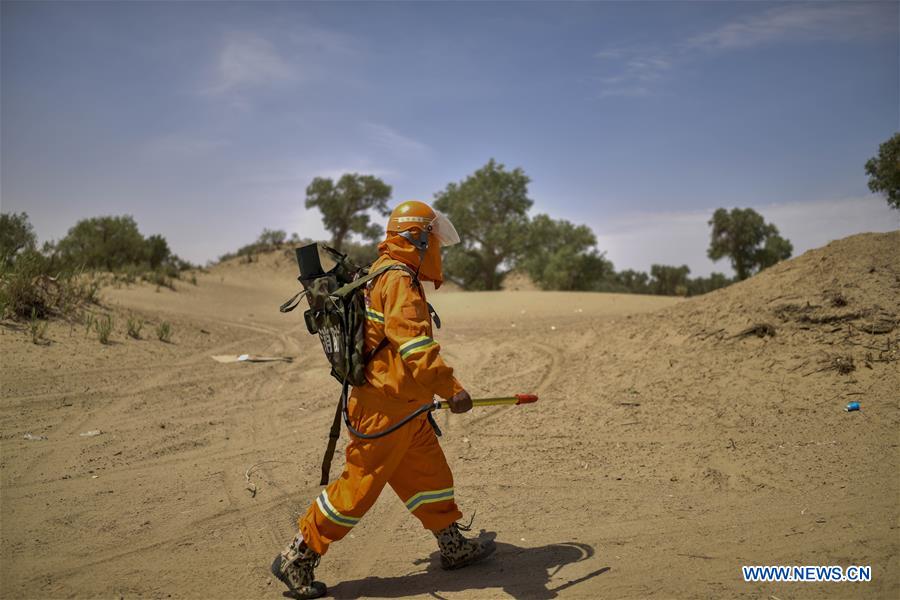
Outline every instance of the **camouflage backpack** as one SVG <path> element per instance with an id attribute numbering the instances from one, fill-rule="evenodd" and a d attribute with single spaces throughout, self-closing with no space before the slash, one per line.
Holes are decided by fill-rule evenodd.
<path id="1" fill-rule="evenodd" d="M 355 264 L 345 255 L 325 245 L 320 246 L 334 259 L 335 266 L 326 273 L 321 266 L 318 243 L 295 249 L 300 271 L 299 280 L 304 289 L 280 306 L 280 312 L 285 313 L 295 310 L 305 295 L 310 308 L 304 312 L 304 320 L 310 334 L 318 334 L 324 352 L 330 364 L 332 376 L 342 384 L 342 391 L 329 436 L 329 441 L 322 467 L 322 485 L 326 484 L 331 461 L 340 431 L 340 420 L 342 412 L 345 423 L 354 434 L 364 438 L 381 437 L 397 429 L 397 426 L 376 434 L 365 435 L 353 428 L 347 414 L 347 401 L 349 386 L 360 386 L 366 384 L 365 367 L 369 359 L 387 344 L 386 337 L 369 353 L 365 353 L 365 333 L 366 309 L 363 288 L 368 283 L 389 270 L 402 270 L 408 273 L 418 282 L 416 273 L 405 265 L 393 264 L 371 271 Z M 397 425 L 402 425 L 416 415 L 411 415 Z"/>
<path id="2" fill-rule="evenodd" d="M 296 250 L 300 273 L 298 278 L 304 289 L 282 305 L 279 310 L 283 313 L 292 311 L 306 295 L 310 308 L 304 312 L 304 320 L 310 334 L 318 334 L 324 352 L 331 366 L 331 374 L 339 383 L 357 386 L 366 384 L 364 372 L 369 357 L 382 348 L 382 344 L 370 353 L 364 353 L 366 310 L 363 291 L 365 285 L 388 270 L 404 270 L 415 278 L 415 273 L 404 265 L 388 265 L 370 273 L 369 267 L 358 267 L 345 255 L 328 246 L 321 246 L 335 261 L 335 266 L 327 272 L 323 271 L 318 256 L 318 244 L 310 244 Z"/>

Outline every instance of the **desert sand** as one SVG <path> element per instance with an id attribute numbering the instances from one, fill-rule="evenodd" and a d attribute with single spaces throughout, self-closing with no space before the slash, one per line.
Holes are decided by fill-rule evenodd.
<path id="1" fill-rule="evenodd" d="M 900 323 L 900 233 L 855 235 L 775 266 L 740 284 L 691 300 L 629 295 L 517 291 L 470 293 L 442 289 L 430 296 L 445 325 L 436 335 L 446 358 L 475 397 L 523 392 L 540 394 L 538 404 L 438 415 L 461 509 L 499 542 L 497 555 L 485 563 L 449 574 L 437 568 L 435 542 L 388 489 L 351 535 L 331 549 L 316 572 L 335 598 L 900 598 Z M 277 251 L 249 265 L 233 261 L 198 275 L 198 286 L 179 281 L 175 292 L 146 285 L 104 289 L 96 314 L 112 314 L 116 324 L 111 345 L 103 345 L 79 323 L 52 322 L 47 346 L 35 346 L 22 326 L 6 321 L 0 331 L 2 349 L 0 594 L 4 598 L 281 598 L 283 587 L 268 574 L 268 564 L 295 531 L 294 522 L 318 493 L 319 465 L 340 386 L 327 373 L 318 340 L 306 332 L 299 312 L 280 314 L 277 306 L 298 289 L 291 256 Z M 740 565 L 872 565 L 871 583 L 744 583 Z M 219 364 L 210 356 L 241 353 L 293 357 L 293 362 Z M 147 320 L 141 341 L 127 338 L 124 323 L 130 314 Z M 157 341 L 152 329 L 164 320 L 173 324 L 172 344 Z M 344 461 L 339 452 L 331 473 L 336 478 Z M 849 401 L 861 402 L 862 411 L 843 411 Z"/>

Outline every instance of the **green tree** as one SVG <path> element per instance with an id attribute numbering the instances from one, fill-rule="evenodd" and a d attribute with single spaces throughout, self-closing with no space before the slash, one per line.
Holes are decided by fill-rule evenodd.
<path id="1" fill-rule="evenodd" d="M 689 278 L 687 285 L 688 296 L 694 296 L 701 295 L 727 286 L 731 284 L 732 280 L 722 273 L 714 272 L 708 277 Z"/>
<path id="2" fill-rule="evenodd" d="M 546 290 L 596 290 L 602 281 L 613 274 L 612 264 L 595 249 L 596 237 L 588 227 L 583 225 L 577 226 L 565 220 L 553 220 L 548 215 L 540 214 L 532 220 L 529 229 L 528 246 L 522 259 L 518 262 L 517 266 L 524 269 L 538 286 Z"/>
<path id="3" fill-rule="evenodd" d="M 147 260 L 151 269 L 156 270 L 172 258 L 172 254 L 167 242 L 161 235 L 156 234 L 146 238 L 146 254 Z"/>
<path id="4" fill-rule="evenodd" d="M 707 253 L 709 258 L 715 261 L 728 256 L 739 280 L 743 280 L 758 271 L 790 257 L 793 250 L 791 243 L 780 236 L 776 225 L 765 223 L 762 216 L 752 209 L 743 209 L 735 208 L 730 211 L 722 208 L 716 210 L 709 223 L 712 227 L 711 240 Z"/>
<path id="5" fill-rule="evenodd" d="M 332 246 L 341 251 L 349 235 L 354 233 L 371 240 L 375 240 L 383 234 L 383 227 L 370 223 L 369 211 L 374 210 L 385 217 L 389 212 L 387 204 L 393 189 L 375 176 L 353 173 L 342 175 L 336 185 L 331 178 L 315 178 L 307 188 L 305 206 L 309 208 L 317 207 L 322 214 L 324 226 L 332 235 Z"/>
<path id="6" fill-rule="evenodd" d="M 15 258 L 20 252 L 36 249 L 36 238 L 33 228 L 28 219 L 27 213 L 0 213 L 0 262 L 8 266 L 14 262 Z"/>
<path id="7" fill-rule="evenodd" d="M 282 230 L 272 230 L 265 227 L 262 232 L 255 241 L 249 244 L 239 247 L 237 251 L 231 253 L 227 253 L 219 257 L 219 262 L 238 257 L 245 257 L 248 262 L 253 262 L 253 255 L 256 254 L 280 248 L 285 242 L 287 238 L 287 233 Z M 297 245 L 302 245 L 309 242 L 300 238 L 295 232 L 288 241 L 292 244 Z"/>
<path id="8" fill-rule="evenodd" d="M 86 219 L 79 221 L 57 245 L 57 251 L 65 263 L 83 266 L 90 269 L 102 269 L 113 271 L 128 265 L 140 265 L 148 262 L 148 244 L 140 233 L 132 216 L 106 216 Z"/>
<path id="9" fill-rule="evenodd" d="M 878 155 L 867 161 L 864 169 L 869 176 L 868 187 L 874 193 L 880 193 L 884 195 L 889 206 L 895 209 L 900 209 L 900 133 L 896 133 L 889 139 L 880 145 Z"/>
<path id="10" fill-rule="evenodd" d="M 373 242 L 365 243 L 359 243 L 350 241 L 345 243 L 342 251 L 348 256 L 351 261 L 358 265 L 365 265 L 374 262 L 378 257 L 377 243 Z"/>
<path id="11" fill-rule="evenodd" d="M 286 230 L 278 230 L 264 229 L 262 233 L 256 243 L 262 247 L 277 249 L 286 242 L 287 236 Z"/>
<path id="12" fill-rule="evenodd" d="M 460 233 L 461 243 L 448 249 L 444 262 L 444 270 L 448 278 L 469 289 L 499 290 L 504 278 L 524 253 L 528 243 L 529 223 L 527 212 L 534 202 L 529 198 L 527 188 L 530 180 L 519 167 L 509 172 L 492 158 L 486 165 L 459 183 L 451 183 L 442 191 L 435 194 L 434 206 L 448 216 Z"/>
<path id="13" fill-rule="evenodd" d="M 650 274 L 651 279 L 649 285 L 653 293 L 659 295 L 678 295 L 683 296 L 688 294 L 688 275 L 690 272 L 689 266 L 685 265 L 678 267 L 666 265 L 652 264 Z"/>
<path id="14" fill-rule="evenodd" d="M 649 274 L 645 272 L 628 269 L 615 273 L 614 280 L 622 290 L 631 293 L 639 293 L 646 294 L 651 293 L 650 286 L 650 278 Z"/>
<path id="15" fill-rule="evenodd" d="M 773 224 L 772 228 L 775 234 L 767 237 L 763 246 L 756 254 L 756 262 L 760 271 L 790 257 L 793 251 L 793 245 L 786 239 L 777 234 L 777 230 Z"/>

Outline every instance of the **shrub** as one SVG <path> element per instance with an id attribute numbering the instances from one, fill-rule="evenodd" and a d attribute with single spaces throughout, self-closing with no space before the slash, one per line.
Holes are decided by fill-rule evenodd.
<path id="1" fill-rule="evenodd" d="M 172 331 L 171 324 L 163 320 L 156 329 L 156 333 L 159 340 L 168 344 L 171 340 Z"/>
<path id="2" fill-rule="evenodd" d="M 96 279 L 83 273 L 64 269 L 55 271 L 53 261 L 35 251 L 25 251 L 18 255 L 12 264 L 0 263 L 0 309 L 4 318 L 9 317 L 23 320 L 31 318 L 33 311 L 38 319 L 45 319 L 53 315 L 66 316 L 85 303 L 96 302 L 100 284 Z"/>
<path id="3" fill-rule="evenodd" d="M 147 242 L 138 230 L 137 225 L 131 216 L 113 217 L 109 216 L 83 219 L 70 229 L 67 235 L 57 243 L 57 249 L 64 261 L 70 264 L 82 264 L 88 268 L 113 271 L 129 264 L 137 264 L 145 262 L 148 257 Z"/>
<path id="4" fill-rule="evenodd" d="M 110 314 L 103 318 L 95 320 L 95 328 L 97 332 L 99 341 L 103 344 L 108 344 L 110 335 L 113 329 L 113 320 Z"/>
<path id="5" fill-rule="evenodd" d="M 116 279 L 121 281 L 128 285 L 134 284 L 142 277 L 143 269 L 137 265 L 127 265 L 115 275 Z"/>
<path id="6" fill-rule="evenodd" d="M 63 265 L 81 265 L 89 269 L 116 273 L 125 272 L 125 283 L 130 283 L 141 273 L 148 271 L 161 271 L 171 278 L 179 278 L 181 271 L 191 268 L 191 264 L 172 253 L 165 238 L 158 234 L 145 237 L 141 234 L 133 217 L 127 216 L 107 216 L 84 219 L 76 223 L 60 241 L 45 248 L 45 252 Z"/>
<path id="7" fill-rule="evenodd" d="M 48 323 L 47 321 L 42 321 L 37 318 L 37 313 L 33 309 L 30 320 L 30 330 L 32 342 L 37 345 L 43 345 L 49 343 L 44 338 L 47 329 Z"/>
<path id="8" fill-rule="evenodd" d="M 294 245 L 304 245 L 311 242 L 308 240 L 302 239 L 295 233 L 286 239 L 286 232 L 279 230 L 274 230 L 264 229 L 262 233 L 255 242 L 240 247 L 237 251 L 224 254 L 219 257 L 218 262 L 222 262 L 239 257 L 242 263 L 254 263 L 253 255 L 275 250 L 279 249 L 286 243 Z M 376 252 L 372 259 L 365 262 L 369 262 L 378 256 Z M 290 252 L 291 257 L 294 254 Z"/>
<path id="9" fill-rule="evenodd" d="M 127 321 L 127 332 L 128 336 L 134 339 L 140 339 L 140 334 L 144 324 L 144 321 L 138 318 L 134 317 L 129 317 Z"/>
<path id="10" fill-rule="evenodd" d="M 160 287 L 165 287 L 175 292 L 174 281 L 168 276 L 166 272 L 162 270 L 156 270 L 145 273 L 143 277 L 149 283 L 157 285 L 157 290 L 158 292 Z"/>
<path id="11" fill-rule="evenodd" d="M 94 326 L 95 321 L 95 317 L 93 313 L 86 312 L 83 317 L 83 322 L 85 326 L 85 338 L 90 332 Z"/>
<path id="12" fill-rule="evenodd" d="M 27 213 L 14 214 L 4 213 L 0 215 L 0 261 L 10 266 L 20 252 L 36 249 L 36 238 L 33 228 L 28 220 Z"/>

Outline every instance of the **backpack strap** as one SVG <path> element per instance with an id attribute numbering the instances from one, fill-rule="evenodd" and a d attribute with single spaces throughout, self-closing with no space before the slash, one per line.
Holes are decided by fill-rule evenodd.
<path id="1" fill-rule="evenodd" d="M 428 310 L 431 316 L 435 326 L 439 330 L 441 327 L 441 320 L 438 314 L 434 308 L 430 303 L 426 302 Z"/>
<path id="2" fill-rule="evenodd" d="M 362 286 L 386 272 L 390 270 L 403 270 L 413 274 L 413 271 L 404 265 L 396 264 L 387 265 L 369 273 L 335 290 L 331 295 L 341 297 L 347 296 Z"/>
<path id="3" fill-rule="evenodd" d="M 303 297 L 303 296 L 307 294 L 309 290 L 302 290 L 296 294 L 291 298 L 282 304 L 279 309 L 281 313 L 287 313 L 293 311 L 299 304 Z"/>
<path id="4" fill-rule="evenodd" d="M 348 382 L 345 378 L 342 388 L 342 393 L 337 405 L 334 417 L 329 433 L 328 440 L 321 467 L 321 474 L 320 485 L 328 485 L 330 467 L 335 453 L 337 442 L 340 436 L 341 426 L 341 418 L 344 400 L 348 391 Z"/>

